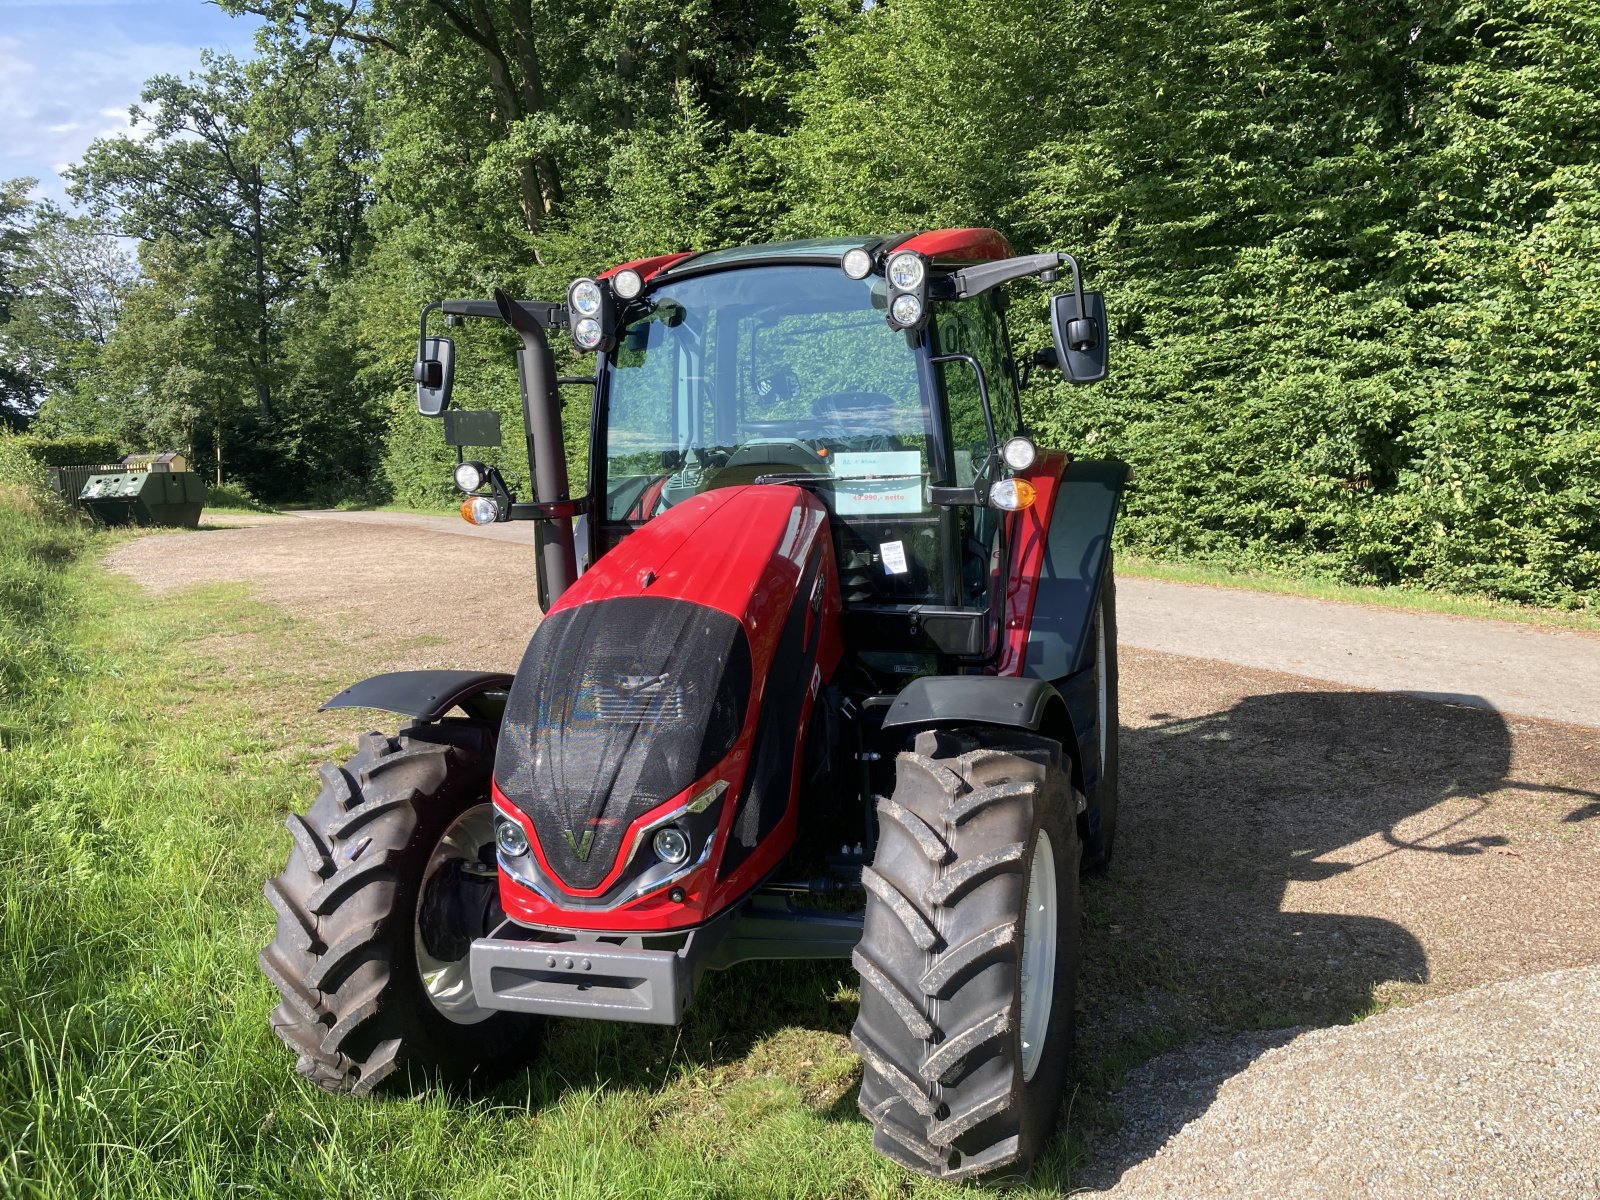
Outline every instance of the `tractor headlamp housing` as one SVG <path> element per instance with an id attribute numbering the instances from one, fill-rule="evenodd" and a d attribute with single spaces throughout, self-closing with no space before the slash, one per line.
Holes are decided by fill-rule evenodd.
<path id="1" fill-rule="evenodd" d="M 885 272 L 888 289 L 888 322 L 891 328 L 913 332 L 921 329 L 928 317 L 928 270 L 925 258 L 915 251 L 903 250 L 890 255 Z"/>
<path id="2" fill-rule="evenodd" d="M 461 492 L 470 494 L 478 491 L 488 479 L 488 471 L 486 466 L 480 462 L 469 460 L 461 463 L 454 469 L 454 483 Z"/>
<path id="3" fill-rule="evenodd" d="M 611 290 L 597 280 L 590 278 L 580 278 L 570 285 L 568 291 L 568 310 L 574 344 L 580 351 L 603 351 L 608 349 L 609 332 L 613 326 L 613 303 Z"/>
<path id="4" fill-rule="evenodd" d="M 926 266 L 923 257 L 914 251 L 900 251 L 889 258 L 886 275 L 891 285 L 896 291 L 911 292 L 921 288 L 926 278 Z"/>
<path id="5" fill-rule="evenodd" d="M 572 335 L 575 343 L 580 350 L 590 351 L 599 350 L 604 339 L 604 335 L 600 322 L 591 317 L 582 317 L 575 322 L 572 329 Z"/>
<path id="6" fill-rule="evenodd" d="M 666 825 L 656 831 L 652 840 L 652 848 L 657 858 L 665 863 L 677 864 L 685 862 L 688 858 L 690 851 L 689 841 L 684 831 L 675 825 Z"/>
<path id="7" fill-rule="evenodd" d="M 864 279 L 871 273 L 873 266 L 873 260 L 871 254 L 864 248 L 858 247 L 847 251 L 842 260 L 842 269 L 849 278 L 859 280 Z"/>
<path id="8" fill-rule="evenodd" d="M 921 300 L 915 293 L 900 293 L 894 297 L 889 311 L 894 323 L 903 328 L 909 328 L 915 326 L 922 316 L 923 308 Z"/>
<path id="9" fill-rule="evenodd" d="M 576 315 L 587 317 L 595 317 L 599 315 L 604 301 L 603 291 L 597 281 L 589 278 L 581 278 L 569 286 L 569 306 Z"/>
<path id="10" fill-rule="evenodd" d="M 641 293 L 643 286 L 643 279 L 637 271 L 630 268 L 617 272 L 611 279 L 612 290 L 620 299 L 631 300 L 635 298 Z"/>
<path id="11" fill-rule="evenodd" d="M 528 854 L 530 849 L 530 844 L 525 831 L 517 822 L 506 816 L 497 813 L 495 820 L 495 828 L 496 844 L 499 852 L 509 858 L 519 858 Z"/>

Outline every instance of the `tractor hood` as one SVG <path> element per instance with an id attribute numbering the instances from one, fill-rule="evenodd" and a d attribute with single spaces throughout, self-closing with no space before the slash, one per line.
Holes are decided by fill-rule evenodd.
<path id="1" fill-rule="evenodd" d="M 696 894 L 703 906 L 711 880 L 726 876 L 774 828 L 787 805 L 795 744 L 828 624 L 837 630 L 837 603 L 819 603 L 832 581 L 832 549 L 823 505 L 796 487 L 753 486 L 718 490 L 693 498 L 651 520 L 590 568 L 547 614 L 533 636 L 509 696 L 496 760 L 496 798 L 532 832 L 528 870 L 501 859 L 511 876 L 531 877 L 548 900 L 594 909 L 626 904 L 653 882 L 683 874 L 664 869 L 644 834 L 708 788 L 717 789 L 713 807 L 674 822 L 689 838 L 687 866 L 705 866 Z M 758 787 L 757 736 L 763 706 L 788 713 L 774 780 Z"/>

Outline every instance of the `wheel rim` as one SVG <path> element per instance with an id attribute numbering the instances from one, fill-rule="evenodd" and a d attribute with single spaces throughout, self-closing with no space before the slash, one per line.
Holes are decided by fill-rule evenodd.
<path id="1" fill-rule="evenodd" d="M 1024 1081 L 1031 1081 L 1042 1059 L 1051 1016 L 1056 965 L 1058 922 L 1058 899 L 1053 846 L 1048 833 L 1041 829 L 1035 841 L 1025 900 L 1020 992 L 1020 1032 Z"/>
<path id="2" fill-rule="evenodd" d="M 495 837 L 493 805 L 484 803 L 464 811 L 445 831 L 430 854 L 422 876 L 413 924 L 417 969 L 425 992 L 436 1011 L 456 1024 L 475 1024 L 493 1015 L 495 1011 L 477 1006 L 470 976 L 470 954 L 454 959 L 438 958 L 431 952 L 424 938 L 422 921 L 424 904 L 430 895 L 430 888 L 446 885 L 439 873 L 454 863 L 472 867 L 484 865 L 483 848 L 493 844 Z"/>

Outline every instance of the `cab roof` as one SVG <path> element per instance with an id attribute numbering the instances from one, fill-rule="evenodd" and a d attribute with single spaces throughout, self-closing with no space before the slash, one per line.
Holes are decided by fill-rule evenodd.
<path id="1" fill-rule="evenodd" d="M 744 265 L 791 263 L 838 265 L 849 250 L 863 248 L 875 253 L 887 253 L 904 249 L 916 251 L 937 262 L 972 262 L 1009 258 L 1013 252 L 1007 240 L 994 229 L 974 227 L 879 235 L 856 235 L 780 242 L 656 256 L 619 264 L 598 276 L 606 279 L 627 268 L 637 271 L 644 279 L 659 281 Z"/>

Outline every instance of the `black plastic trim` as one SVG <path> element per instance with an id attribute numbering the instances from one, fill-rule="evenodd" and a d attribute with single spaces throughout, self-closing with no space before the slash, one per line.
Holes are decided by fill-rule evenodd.
<path id="1" fill-rule="evenodd" d="M 371 708 L 397 713 L 426 723 L 436 721 L 453 708 L 460 707 L 473 716 L 498 720 L 504 706 L 504 695 L 513 683 L 513 676 L 505 673 L 452 670 L 415 670 L 381 674 L 353 684 L 322 705 L 319 711 L 340 708 Z"/>
<path id="2" fill-rule="evenodd" d="M 1008 726 L 1038 732 L 1050 701 L 1062 698 L 1054 686 L 1046 680 L 975 675 L 971 676 L 926 676 L 911 681 L 895 698 L 882 722 L 882 728 L 932 725 L 943 721 Z"/>

